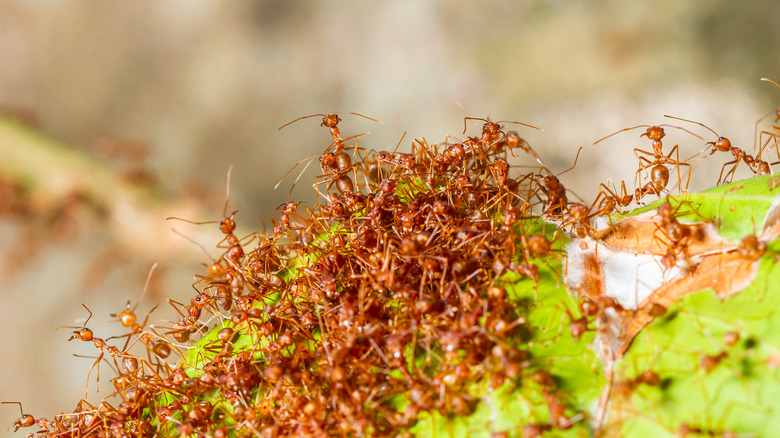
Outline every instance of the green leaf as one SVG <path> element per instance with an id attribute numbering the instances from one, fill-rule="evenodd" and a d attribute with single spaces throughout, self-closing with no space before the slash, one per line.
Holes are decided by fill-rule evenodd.
<path id="1" fill-rule="evenodd" d="M 746 235 L 760 234 L 762 224 L 771 206 L 777 203 L 780 192 L 776 186 L 780 184 L 776 176 L 770 175 L 765 175 L 727 184 L 696 193 L 682 194 L 660 199 L 646 206 L 632 211 L 626 216 L 631 216 L 657 209 L 659 205 L 668 201 L 674 206 L 679 208 L 678 212 L 682 215 L 680 221 L 705 221 L 713 223 L 718 229 L 719 235 L 737 244 Z"/>

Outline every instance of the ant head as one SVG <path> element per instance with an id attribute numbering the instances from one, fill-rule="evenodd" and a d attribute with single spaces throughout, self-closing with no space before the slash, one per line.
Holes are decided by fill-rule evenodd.
<path id="1" fill-rule="evenodd" d="M 284 215 L 288 215 L 294 213 L 297 209 L 298 205 L 299 205 L 303 202 L 299 202 L 297 203 L 290 201 L 288 201 L 284 203 L 277 207 L 277 210 L 281 210 Z"/>
<path id="2" fill-rule="evenodd" d="M 557 177 L 557 176 L 550 174 L 552 175 L 546 175 L 542 176 L 543 181 L 544 185 L 548 187 L 549 188 L 554 188 L 559 186 L 560 185 L 560 181 Z"/>
<path id="3" fill-rule="evenodd" d="M 488 119 L 484 125 L 483 126 L 483 133 L 492 137 L 498 135 L 501 131 L 501 127 L 499 123 L 495 122 L 493 122 Z"/>
<path id="4" fill-rule="evenodd" d="M 321 126 L 326 126 L 324 127 L 332 128 L 336 127 L 341 120 L 337 114 L 330 114 L 323 117 Z"/>
<path id="5" fill-rule="evenodd" d="M 81 328 L 73 331 L 73 335 L 67 340 L 79 339 L 83 341 L 93 341 L 94 337 L 92 330 L 87 328 Z"/>
<path id="6" fill-rule="evenodd" d="M 382 193 L 387 194 L 388 194 L 394 191 L 395 187 L 397 186 L 397 182 L 395 180 L 389 179 L 384 179 L 380 184 L 379 189 Z"/>
<path id="7" fill-rule="evenodd" d="M 231 234 L 235 230 L 236 226 L 235 220 L 235 216 L 239 211 L 233 211 L 229 217 L 225 217 L 225 219 L 219 223 L 221 232 L 224 234 Z"/>
<path id="8" fill-rule="evenodd" d="M 724 137 L 720 137 L 714 142 L 710 142 L 706 143 L 709 144 L 713 145 L 713 149 L 715 150 L 722 151 L 730 151 L 732 147 L 730 140 Z"/>
<path id="9" fill-rule="evenodd" d="M 322 166 L 330 166 L 334 165 L 336 161 L 335 156 L 336 158 L 336 153 L 332 151 L 327 153 L 320 156 L 319 160 Z"/>
<path id="10" fill-rule="evenodd" d="M 390 152 L 386 151 L 381 151 L 376 153 L 376 160 L 385 162 L 389 163 L 393 161 L 393 156 Z"/>
<path id="11" fill-rule="evenodd" d="M 664 129 L 659 126 L 652 126 L 647 129 L 645 133 L 640 136 L 646 136 L 650 139 L 654 141 L 660 141 L 665 135 Z"/>

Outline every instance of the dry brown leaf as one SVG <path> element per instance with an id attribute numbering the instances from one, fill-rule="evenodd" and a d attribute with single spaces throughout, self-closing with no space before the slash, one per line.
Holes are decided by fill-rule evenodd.
<path id="1" fill-rule="evenodd" d="M 731 251 L 713 254 L 705 257 L 697 263 L 694 270 L 675 280 L 664 284 L 653 293 L 630 318 L 624 325 L 625 329 L 621 334 L 621 346 L 618 352 L 618 357 L 622 357 L 638 333 L 655 318 L 651 315 L 658 314 L 657 305 L 667 308 L 685 295 L 691 293 L 711 288 L 720 296 L 724 298 L 747 287 L 752 282 L 758 268 L 759 262 L 741 255 L 735 248 Z"/>
<path id="2" fill-rule="evenodd" d="M 634 251 L 645 254 L 664 255 L 670 245 L 670 239 L 663 231 L 660 224 L 660 217 L 654 212 L 649 212 L 645 214 L 625 218 L 613 224 L 610 232 L 603 237 L 603 243 L 615 249 Z M 689 228 L 691 235 L 688 241 L 687 250 L 689 257 L 715 250 L 723 250 L 734 245 L 719 236 L 716 229 L 712 224 L 701 222 L 681 224 Z"/>
<path id="3" fill-rule="evenodd" d="M 758 258 L 765 243 L 780 236 L 780 207 L 769 211 L 758 242 L 762 249 L 742 248 L 720 237 L 713 225 L 701 222 L 684 224 L 691 232 L 686 248 L 688 264 L 670 278 L 639 278 L 636 283 L 658 284 L 646 298 L 636 294 L 642 301 L 635 309 L 615 310 L 601 317 L 597 348 L 606 368 L 622 357 L 640 331 L 672 304 L 687 294 L 711 288 L 720 296 L 724 298 L 747 287 L 752 281 L 759 265 Z M 595 302 L 610 298 L 625 301 L 612 296 L 609 290 L 626 289 L 626 284 L 611 284 L 622 280 L 614 275 L 606 275 L 606 264 L 613 262 L 604 253 L 624 258 L 620 263 L 626 264 L 625 258 L 635 257 L 637 273 L 647 256 L 661 256 L 669 250 L 670 241 L 661 228 L 660 217 L 654 211 L 617 221 L 601 232 L 601 237 L 598 241 L 572 240 L 572 245 L 580 250 L 566 269 L 575 273 L 572 278 L 567 279 L 567 283 L 580 294 Z"/>

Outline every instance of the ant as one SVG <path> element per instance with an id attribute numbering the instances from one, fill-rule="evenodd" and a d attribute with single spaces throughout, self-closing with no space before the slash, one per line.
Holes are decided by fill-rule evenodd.
<path id="1" fill-rule="evenodd" d="M 756 260 L 763 256 L 767 249 L 767 243 L 763 242 L 755 235 L 749 235 L 743 238 L 737 248 L 738 253 L 745 258 L 752 261 Z"/>
<path id="2" fill-rule="evenodd" d="M 677 265 L 677 258 L 680 253 L 685 254 L 686 269 L 692 269 L 690 257 L 688 251 L 689 246 L 702 238 L 704 231 L 700 223 L 682 223 L 677 220 L 679 210 L 683 206 L 685 202 L 681 202 L 674 208 L 668 201 L 660 205 L 657 210 L 657 214 L 659 218 L 658 227 L 668 242 L 668 249 L 665 255 L 661 259 L 661 264 L 664 269 L 670 269 Z"/>
<path id="3" fill-rule="evenodd" d="M 636 173 L 636 189 L 634 197 L 637 201 L 649 194 L 659 195 L 667 187 L 669 180 L 669 170 L 667 165 L 676 166 L 678 175 L 678 187 L 682 188 L 681 166 L 687 166 L 689 170 L 685 187 L 686 192 L 690 182 L 691 172 L 691 165 L 686 162 L 681 162 L 679 158 L 679 146 L 675 145 L 668 154 L 664 156 L 662 140 L 665 136 L 664 127 L 670 127 L 682 130 L 702 140 L 703 138 L 681 127 L 670 125 L 639 125 L 622 129 L 598 140 L 593 144 L 595 145 L 606 139 L 623 132 L 643 127 L 647 128 L 645 133 L 641 134 L 640 137 L 647 136 L 652 142 L 653 152 L 637 148 L 632 149 L 639 162 L 639 168 Z M 641 179 L 641 173 L 650 168 L 650 182 L 640 187 Z M 675 158 L 671 158 L 674 153 Z"/>
<path id="4" fill-rule="evenodd" d="M 542 437 L 542 435 L 553 430 L 553 424 L 547 423 L 529 423 L 524 426 L 522 433 L 522 438 L 537 438 Z"/>
<path id="5" fill-rule="evenodd" d="M 182 321 L 177 321 L 168 331 L 163 334 L 168 335 L 172 335 L 174 339 L 180 342 L 186 342 L 190 339 L 190 335 L 204 331 L 204 327 L 198 324 L 198 320 L 201 314 L 202 304 L 194 301 L 190 306 L 186 306 L 171 299 L 167 299 L 169 305 L 182 317 Z M 187 311 L 187 316 L 184 315 L 175 304 L 185 307 Z M 166 327 L 150 326 L 154 328 L 164 328 Z"/>
<path id="6" fill-rule="evenodd" d="M 279 205 L 276 209 L 282 211 L 282 216 L 279 220 L 279 225 L 274 227 L 274 236 L 280 236 L 285 230 L 290 229 L 290 216 L 296 212 L 298 207 L 303 201 L 297 203 L 290 201 L 284 203 Z"/>
<path id="7" fill-rule="evenodd" d="M 134 358 L 135 356 L 129 355 L 113 346 L 107 344 L 105 339 L 95 337 L 93 331 L 85 326 L 94 314 L 83 302 L 82 306 L 89 312 L 89 316 L 81 327 L 73 327 L 63 326 L 58 328 L 74 328 L 76 329 L 68 340 L 78 339 L 87 342 L 92 342 L 95 347 L 101 352 L 96 360 L 90 368 L 87 379 L 88 381 L 92 371 L 97 365 L 97 386 L 99 392 L 99 364 L 106 352 L 113 358 L 118 369 L 120 367 L 116 363 L 116 357 L 129 357 Z M 88 394 L 88 384 L 85 390 L 85 399 Z"/>
<path id="8" fill-rule="evenodd" d="M 371 185 L 370 182 L 377 182 L 391 176 L 397 171 L 403 174 L 414 174 L 418 167 L 417 162 L 416 154 L 402 153 L 397 152 L 407 133 L 404 132 L 393 151 L 389 152 L 385 150 L 379 151 L 374 154 L 372 159 L 369 152 L 363 160 L 362 166 L 364 175 L 367 181 L 367 185 Z"/>
<path id="9" fill-rule="evenodd" d="M 586 331 L 593 330 L 588 326 L 589 322 L 589 316 L 583 307 L 584 301 L 581 301 L 579 305 L 580 314 L 583 315 L 579 318 L 575 318 L 573 314 L 567 305 L 562 303 L 564 309 L 570 320 L 569 328 L 572 338 L 579 341 Z"/>
<path id="10" fill-rule="evenodd" d="M 599 191 L 594 203 L 595 205 L 598 201 L 598 213 L 601 215 L 609 215 L 615 212 L 622 213 L 622 212 L 618 207 L 624 208 L 631 204 L 635 194 L 629 194 L 626 189 L 625 182 L 621 180 L 620 194 L 617 194 L 617 188 L 613 183 L 614 190 L 609 187 L 611 180 L 608 180 L 607 184 L 601 183 L 599 185 Z"/>
<path id="11" fill-rule="evenodd" d="M 711 355 L 703 355 L 699 362 L 699 369 L 703 370 L 705 374 L 711 373 L 722 361 L 724 359 L 728 357 L 728 353 L 726 351 L 722 351 L 718 353 Z"/>
<path id="12" fill-rule="evenodd" d="M 651 370 L 646 370 L 632 379 L 620 381 L 615 384 L 613 391 L 617 394 L 627 399 L 640 385 L 655 386 L 659 386 L 661 383 L 661 378 L 657 373 Z"/>
<path id="13" fill-rule="evenodd" d="M 574 235 L 581 239 L 589 236 L 598 239 L 599 233 L 591 224 L 591 219 L 595 216 L 599 215 L 603 212 L 597 209 L 594 211 L 596 205 L 595 201 L 590 207 L 578 202 L 574 202 L 564 206 L 570 217 L 565 219 L 559 226 L 556 232 L 570 225 L 572 226 L 572 231 Z"/>
<path id="14" fill-rule="evenodd" d="M 723 165 L 716 185 L 720 185 L 721 182 L 731 182 L 740 161 L 744 162 L 754 174 L 766 174 L 770 173 L 770 168 L 769 163 L 760 159 L 761 152 L 763 151 L 763 146 L 756 158 L 742 150 L 732 145 L 729 139 L 718 135 L 715 131 L 704 124 L 700 122 L 695 121 L 673 116 L 665 115 L 666 117 L 683 121 L 699 125 L 709 130 L 719 138 L 715 141 L 708 142 L 705 144 L 712 147 L 709 155 L 713 154 L 717 151 L 731 153 L 734 159 L 728 162 Z M 733 165 L 724 177 L 723 173 L 728 165 Z M 705 152 L 706 148 L 694 156 L 695 157 Z"/>
<path id="15" fill-rule="evenodd" d="M 728 430 L 721 430 L 723 431 L 709 429 L 705 428 L 692 426 L 686 423 L 683 423 L 677 428 L 676 433 L 679 437 L 686 437 L 690 435 L 703 436 L 707 436 L 727 438 L 735 438 L 738 436 L 735 432 Z"/>
<path id="16" fill-rule="evenodd" d="M 544 165 L 542 168 L 547 171 L 548 175 L 542 176 L 539 185 L 547 197 L 546 202 L 546 208 L 543 214 L 553 217 L 561 217 L 568 204 L 567 194 L 566 193 L 567 189 L 560 182 L 559 177 L 575 168 L 580 154 L 584 147 L 580 147 L 575 158 L 573 165 L 569 168 L 555 175 Z"/>
<path id="17" fill-rule="evenodd" d="M 195 276 L 196 281 L 192 285 L 193 288 L 197 290 L 196 285 L 200 285 L 201 282 L 205 281 L 209 283 L 209 286 L 217 286 L 217 294 L 218 298 L 225 298 L 225 294 L 221 293 L 221 289 L 227 290 L 226 282 L 219 279 L 232 274 L 232 267 L 224 267 L 221 260 L 215 260 L 201 244 L 188 237 L 182 233 L 172 228 L 173 232 L 194 244 L 200 248 L 208 258 L 212 258 L 212 263 L 207 268 L 209 274 L 205 276 L 197 274 Z M 225 310 L 229 310 L 230 306 L 228 304 Z M 232 298 L 228 293 L 226 298 Z"/>
<path id="18" fill-rule="evenodd" d="M 337 126 L 342 119 L 336 114 L 311 114 L 313 115 L 303 116 L 285 124 L 278 128 L 278 131 L 300 120 L 318 116 L 322 116 L 323 117 L 321 125 L 329 128 L 335 144 L 337 145 L 337 150 L 339 150 L 343 142 L 348 139 L 341 139 L 339 128 Z M 381 124 L 385 124 L 380 121 L 358 113 L 350 112 L 349 114 L 355 115 Z"/>

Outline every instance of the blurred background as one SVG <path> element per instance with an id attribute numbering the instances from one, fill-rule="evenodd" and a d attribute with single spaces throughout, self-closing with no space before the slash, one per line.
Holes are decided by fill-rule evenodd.
<path id="1" fill-rule="evenodd" d="M 143 318 L 158 303 L 148 322 L 162 327 L 177 318 L 165 297 L 189 302 L 193 275 L 218 254 L 219 230 L 215 224 L 195 225 L 165 218 L 172 215 L 198 222 L 222 219 L 228 170 L 232 165 L 229 198 L 242 231 L 262 231 L 280 203 L 290 199 L 316 204 L 309 181 L 318 170 L 316 162 L 289 195 L 297 170 L 274 191 L 273 186 L 297 161 L 322 153 L 332 139 L 317 117 L 302 120 L 279 131 L 278 127 L 303 115 L 338 112 L 343 136 L 371 132 L 359 140 L 362 147 L 393 150 L 406 132 L 398 150 L 408 151 L 414 137 L 440 143 L 447 136 L 479 135 L 482 121 L 463 122 L 466 116 L 527 123 L 544 128 L 544 133 L 514 125 L 555 173 L 570 167 L 579 146 L 585 146 L 576 169 L 560 179 L 582 199 L 593 199 L 599 182 L 625 180 L 632 191 L 636 162 L 632 149 L 650 147 L 640 129 L 622 133 L 593 146 L 594 141 L 629 126 L 672 122 L 664 113 L 701 121 L 745 150 L 753 150 L 756 120 L 779 106 L 780 90 L 758 78 L 780 79 L 780 5 L 772 1 L 628 2 L 618 1 L 398 1 L 373 4 L 357 1 L 117 1 L 0 0 L 0 341 L 0 401 L 19 401 L 36 417 L 72 410 L 82 396 L 91 360 L 72 355 L 97 355 L 92 344 L 67 340 L 72 330 L 57 326 L 80 326 L 88 315 L 82 302 L 95 314 L 89 324 L 100 338 L 127 332 L 109 315 L 138 304 L 150 266 L 159 264 L 136 311 Z M 717 155 L 695 163 L 691 191 L 713 185 L 726 157 Z M 703 150 L 704 142 L 680 131 L 668 129 L 665 144 L 680 143 L 682 159 Z M 88 400 L 95 404 L 113 389 L 105 378 L 97 395 L 92 374 Z M 17 419 L 16 406 L 5 405 L 0 412 L 0 424 Z M 711 141 L 715 135 L 696 125 L 684 125 Z M 172 231 L 171 227 L 205 247 L 207 253 Z M 347 113 L 356 112 L 385 122 L 380 124 Z M 102 375 L 114 374 L 103 361 Z"/>

